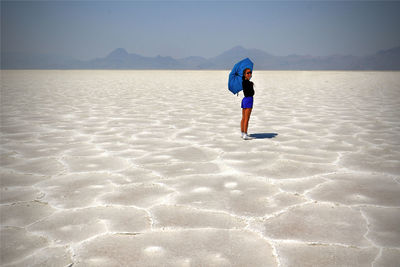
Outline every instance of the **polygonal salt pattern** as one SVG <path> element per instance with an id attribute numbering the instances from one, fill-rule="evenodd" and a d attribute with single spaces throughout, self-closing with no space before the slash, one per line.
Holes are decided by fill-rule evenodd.
<path id="1" fill-rule="evenodd" d="M 248 131 L 257 138 L 246 142 L 240 138 L 241 98 L 232 95 L 225 89 L 229 71 L 85 70 L 74 71 L 42 70 L 1 70 L 0 179 L 0 262 L 6 266 L 337 266 L 397 266 L 400 259 L 399 228 L 400 142 L 398 136 L 400 128 L 400 79 L 397 72 L 281 71 L 254 71 L 253 76 L 257 91 Z"/>

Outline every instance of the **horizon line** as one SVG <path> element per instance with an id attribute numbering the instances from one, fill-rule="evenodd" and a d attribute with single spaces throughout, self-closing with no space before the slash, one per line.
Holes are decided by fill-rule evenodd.
<path id="1" fill-rule="evenodd" d="M 60 54 L 50 53 L 37 52 L 17 51 L 1 51 L 0 54 L 13 53 L 17 53 L 31 55 L 37 55 L 56 56 L 69 57 L 72 59 L 80 61 L 89 61 L 94 60 L 98 58 L 102 58 L 106 57 L 113 52 L 119 49 L 122 49 L 128 53 L 128 55 L 137 55 L 146 58 L 155 58 L 159 57 L 166 58 L 170 58 L 179 60 L 180 59 L 184 59 L 192 57 L 197 57 L 209 60 L 210 59 L 218 56 L 235 48 L 241 48 L 245 50 L 257 50 L 267 54 L 274 57 L 278 57 L 301 56 L 306 56 L 319 58 L 335 56 L 351 56 L 360 58 L 361 57 L 365 57 L 379 53 L 379 52 L 391 50 L 400 47 L 400 43 L 399 45 L 384 49 L 377 50 L 373 53 L 364 55 L 365 56 L 359 56 L 351 54 L 345 54 L 335 53 L 327 55 L 322 55 L 300 54 L 292 53 L 285 55 L 275 55 L 258 48 L 246 48 L 241 45 L 237 45 L 230 48 L 222 52 L 215 56 L 208 57 L 200 56 L 193 55 L 184 57 L 175 57 L 167 55 L 168 56 L 161 56 L 160 54 L 153 56 L 145 56 L 140 54 L 129 52 L 124 47 L 118 47 L 112 50 L 105 55 L 92 58 L 93 59 L 78 59 L 74 56 L 70 56 L 59 53 Z"/>

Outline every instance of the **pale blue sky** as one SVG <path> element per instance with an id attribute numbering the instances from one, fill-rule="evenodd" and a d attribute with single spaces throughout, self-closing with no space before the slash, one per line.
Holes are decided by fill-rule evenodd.
<path id="1" fill-rule="evenodd" d="M 136 53 L 146 56 L 167 55 L 177 58 L 191 56 L 213 57 L 237 45 L 263 50 L 274 55 L 304 54 L 317 55 L 346 54 L 365 55 L 400 45 L 400 2 L 367 2 L 361 1 L 351 2 L 311 1 L 307 2 L 295 1 L 217 1 L 93 1 L 53 2 L 47 1 L 13 2 L 1 1 L 1 52 L 12 51 L 57 54 L 67 55 L 80 59 L 90 59 L 104 56 L 116 48 L 123 47 L 130 53 Z"/>

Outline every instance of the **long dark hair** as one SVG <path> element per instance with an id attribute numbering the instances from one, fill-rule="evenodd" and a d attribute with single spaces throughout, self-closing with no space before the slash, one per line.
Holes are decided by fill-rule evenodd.
<path id="1" fill-rule="evenodd" d="M 242 83 L 245 79 L 245 74 L 247 70 L 251 70 L 250 71 L 252 70 L 249 68 L 245 68 L 243 71 L 242 79 Z M 253 82 L 249 80 L 250 83 L 254 85 L 254 83 Z"/>
<path id="2" fill-rule="evenodd" d="M 246 68 L 243 70 L 242 77 L 242 81 L 246 80 L 245 79 L 245 74 L 247 70 L 252 70 L 250 68 Z"/>

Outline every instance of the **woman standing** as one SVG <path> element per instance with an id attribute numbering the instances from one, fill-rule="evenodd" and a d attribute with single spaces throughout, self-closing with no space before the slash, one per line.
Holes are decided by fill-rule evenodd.
<path id="1" fill-rule="evenodd" d="M 250 80 L 252 76 L 252 72 L 251 69 L 247 68 L 243 71 L 242 83 L 244 95 L 244 97 L 241 104 L 242 112 L 242 116 L 241 125 L 242 139 L 247 140 L 254 139 L 247 134 L 248 129 L 248 125 L 251 113 L 253 106 L 253 100 L 254 90 L 253 86 L 254 84 Z"/>

